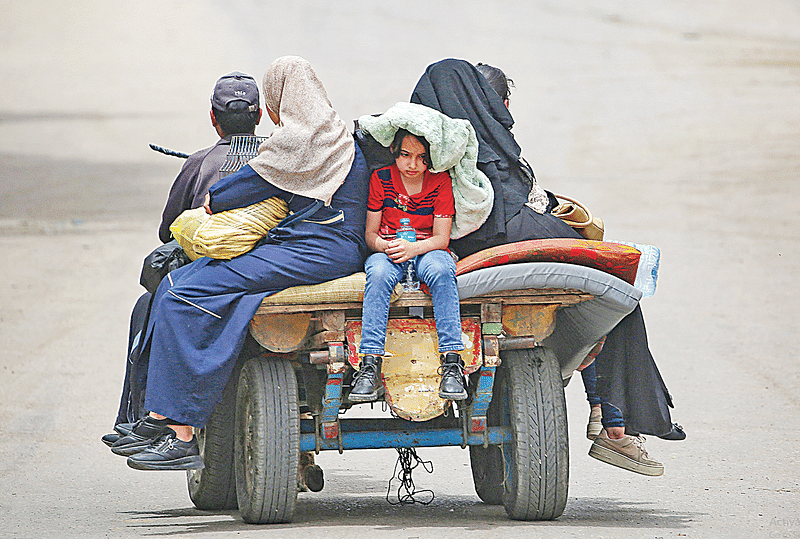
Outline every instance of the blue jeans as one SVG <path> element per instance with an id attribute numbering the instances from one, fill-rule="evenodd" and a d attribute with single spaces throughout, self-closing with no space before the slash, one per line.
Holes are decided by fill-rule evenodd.
<path id="1" fill-rule="evenodd" d="M 431 292 L 438 339 L 438 349 L 440 353 L 464 350 L 462 334 L 459 299 L 455 275 L 456 266 L 452 256 L 444 250 L 434 250 L 419 256 L 412 260 L 419 280 L 427 285 Z M 403 276 L 403 265 L 394 263 L 385 253 L 374 253 L 365 262 L 366 280 L 362 316 L 362 329 L 360 347 L 360 354 L 384 355 L 391 292 Z"/>
<path id="2" fill-rule="evenodd" d="M 617 427 L 625 427 L 625 423 L 620 410 L 597 395 L 596 388 L 597 380 L 595 363 L 593 362 L 581 371 L 581 375 L 583 381 L 587 399 L 591 406 L 601 405 L 602 423 L 605 428 Z"/>

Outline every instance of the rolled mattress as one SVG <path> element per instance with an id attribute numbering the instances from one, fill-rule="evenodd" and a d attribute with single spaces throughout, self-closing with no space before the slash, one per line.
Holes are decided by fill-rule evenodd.
<path id="1" fill-rule="evenodd" d="M 466 299 L 492 292 L 509 291 L 524 289 L 576 289 L 594 295 L 593 299 L 565 306 L 557 311 L 555 330 L 540 345 L 553 349 L 561 366 L 562 377 L 569 378 L 595 344 L 635 308 L 642 296 L 642 292 L 619 278 L 599 270 L 584 266 L 554 262 L 523 262 L 479 269 L 457 276 L 460 299 Z"/>

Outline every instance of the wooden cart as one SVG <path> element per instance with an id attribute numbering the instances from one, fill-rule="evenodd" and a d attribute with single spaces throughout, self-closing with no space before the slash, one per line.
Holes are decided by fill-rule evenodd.
<path id="1" fill-rule="evenodd" d="M 431 298 L 422 292 L 407 292 L 392 303 L 383 372 L 387 401 L 393 417 L 374 419 L 348 419 L 345 412 L 354 405 L 347 398 L 354 369 L 358 366 L 357 345 L 360 335 L 361 301 L 358 297 L 343 301 L 285 304 L 266 298 L 251 323 L 251 334 L 258 345 L 255 352 L 243 357 L 208 425 L 197 432 L 206 468 L 188 473 L 190 495 L 197 506 L 206 509 L 239 508 L 245 522 L 274 523 L 291 521 L 296 502 L 298 460 L 302 453 L 334 450 L 439 446 L 469 447 L 474 485 L 479 497 L 487 504 L 503 504 L 510 518 L 522 520 L 548 520 L 560 517 L 566 504 L 568 487 L 568 437 L 562 373 L 553 351 L 539 345 L 554 329 L 558 309 L 593 298 L 589 293 L 568 289 L 525 289 L 486 294 L 461 301 L 463 337 L 467 348 L 462 354 L 470 380 L 468 400 L 454 403 L 438 398 L 439 366 Z"/>

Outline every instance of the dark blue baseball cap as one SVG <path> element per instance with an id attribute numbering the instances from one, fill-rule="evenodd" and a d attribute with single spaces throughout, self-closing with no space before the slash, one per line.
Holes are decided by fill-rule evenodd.
<path id="1" fill-rule="evenodd" d="M 252 76 L 239 72 L 233 72 L 220 78 L 216 83 L 211 98 L 211 102 L 214 109 L 225 111 L 230 103 L 234 101 L 244 101 L 248 106 L 248 110 L 252 112 L 259 109 L 259 95 L 257 83 Z"/>

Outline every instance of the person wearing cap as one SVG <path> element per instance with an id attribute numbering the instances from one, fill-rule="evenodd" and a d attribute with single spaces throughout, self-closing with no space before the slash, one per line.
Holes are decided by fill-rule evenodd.
<path id="1" fill-rule="evenodd" d="M 172 185 L 165 205 L 159 230 L 159 238 L 164 244 L 172 240 L 169 226 L 184 210 L 201 207 L 210 187 L 220 179 L 220 169 L 226 160 L 232 137 L 236 135 L 253 135 L 262 115 L 260 106 L 258 84 L 250 75 L 236 71 L 223 76 L 216 81 L 211 97 L 210 121 L 220 138 L 213 146 L 199 150 L 188 157 Z M 130 324 L 128 353 L 125 379 L 119 408 L 113 433 L 104 435 L 101 440 L 109 446 L 128 432 L 129 426 L 143 415 L 142 404 L 147 366 L 139 363 L 139 340 L 149 317 L 152 295 L 147 291 L 139 299 L 133 309 Z"/>
<path id="2" fill-rule="evenodd" d="M 209 189 L 220 178 L 219 171 L 227 156 L 232 136 L 253 133 L 261 118 L 262 112 L 259 105 L 259 93 L 257 83 L 251 76 L 238 72 L 234 72 L 220 78 L 216 83 L 211 98 L 210 120 L 221 139 L 215 145 L 196 152 L 189 157 L 172 186 L 165 206 L 159 231 L 160 240 L 165 243 L 171 240 L 170 225 L 184 210 L 200 207 Z"/>
<path id="3" fill-rule="evenodd" d="M 111 448 L 115 454 L 128 455 L 127 466 L 140 470 L 186 470 L 206 467 L 193 428 L 205 428 L 235 369 L 238 357 L 247 340 L 250 322 L 266 296 L 294 286 L 318 284 L 362 271 L 368 249 L 365 241 L 366 201 L 370 171 L 360 148 L 329 100 L 326 90 L 308 61 L 295 55 L 275 59 L 264 76 L 262 89 L 267 111 L 276 126 L 269 138 L 260 145 L 258 154 L 239 170 L 221 179 L 210 189 L 205 211 L 212 214 L 245 207 L 276 196 L 287 202 L 290 214 L 250 251 L 228 260 L 202 257 L 171 272 L 156 290 L 144 340 L 144 350 L 150 359 L 145 404 L 149 414 Z M 286 391 L 286 387 L 276 387 L 276 391 Z"/>

